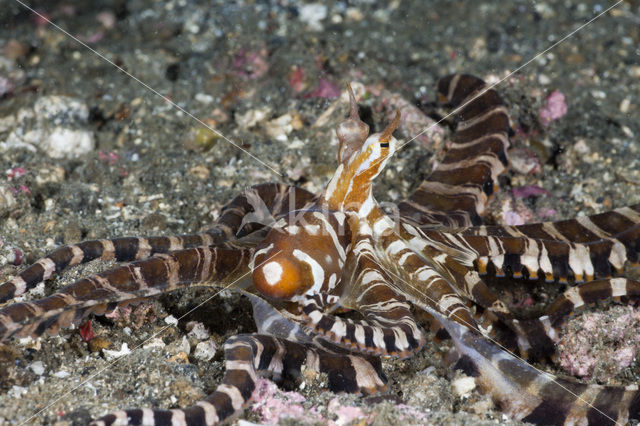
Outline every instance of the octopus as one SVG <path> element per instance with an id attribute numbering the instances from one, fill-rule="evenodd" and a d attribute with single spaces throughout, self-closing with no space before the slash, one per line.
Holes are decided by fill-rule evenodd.
<path id="1" fill-rule="evenodd" d="M 460 74 L 443 77 L 437 84 L 438 103 L 454 114 L 454 131 L 442 159 L 414 193 L 399 203 L 396 217 L 387 214 L 372 195 L 374 181 L 400 146 L 393 134 L 400 120 L 400 113 L 380 132 L 372 133 L 359 116 L 357 101 L 349 86 L 350 116 L 336 128 L 339 144 L 337 169 L 322 192 L 315 194 L 295 186 L 278 183 L 257 184 L 229 201 L 210 230 L 191 235 L 99 239 L 60 247 L 0 286 L 0 342 L 23 336 L 37 337 L 83 321 L 90 315 L 102 315 L 149 298 L 194 286 L 231 289 L 249 298 L 257 332 L 232 336 L 224 343 L 225 375 L 211 395 L 187 408 L 131 408 L 104 415 L 91 424 L 214 425 L 236 418 L 251 404 L 259 375 L 279 383 L 295 381 L 308 371 L 326 374 L 328 390 L 369 395 L 383 392 L 389 384 L 382 367 L 382 358 L 409 358 L 422 350 L 427 334 L 418 318 L 426 318 L 439 334 L 453 339 L 453 368 L 464 371 L 510 417 L 537 424 L 609 424 L 640 420 L 640 393 L 636 384 L 623 387 L 588 384 L 542 372 L 525 361 L 552 358 L 563 327 L 573 312 L 602 300 L 633 302 L 640 296 L 640 282 L 624 276 L 625 264 L 637 264 L 640 247 L 640 204 L 575 219 L 513 226 L 483 225 L 488 204 L 498 188 L 498 177 L 508 169 L 511 128 L 506 106 L 497 91 L 478 77 Z M 540 316 L 526 317 L 512 310 L 491 284 L 491 277 L 540 282 L 559 287 L 559 295 Z M 45 297 L 25 302 L 14 299 L 66 269 L 96 259 L 129 263 L 81 279 Z"/>

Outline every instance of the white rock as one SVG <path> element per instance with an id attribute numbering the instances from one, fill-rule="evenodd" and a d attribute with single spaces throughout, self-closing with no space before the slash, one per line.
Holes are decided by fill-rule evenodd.
<path id="1" fill-rule="evenodd" d="M 311 3 L 299 7 L 299 19 L 303 22 L 307 24 L 309 28 L 315 31 L 321 31 L 323 27 L 320 21 L 324 20 L 327 16 L 327 6 L 323 4 L 319 3 Z"/>
<path id="2" fill-rule="evenodd" d="M 212 340 L 207 340 L 197 344 L 195 349 L 193 355 L 196 359 L 199 359 L 204 361 L 208 361 L 212 359 L 215 355 L 217 348 L 215 344 Z"/>
<path id="3" fill-rule="evenodd" d="M 538 77 L 539 83 L 542 85 L 547 85 L 551 83 L 551 78 L 544 74 L 540 74 Z"/>
<path id="4" fill-rule="evenodd" d="M 285 114 L 281 116 L 267 122 L 264 127 L 267 134 L 271 137 L 277 140 L 282 141 L 287 141 L 287 135 L 292 132 L 293 128 L 292 123 L 291 125 L 292 118 L 290 114 Z"/>
<path id="5" fill-rule="evenodd" d="M 29 367 L 36 375 L 40 375 L 44 374 L 45 369 L 44 365 L 42 361 L 34 361 Z"/>
<path id="6" fill-rule="evenodd" d="M 5 139 L 0 141 L 0 148 L 6 149 L 15 148 L 25 148 L 35 152 L 38 148 L 49 156 L 55 158 L 71 158 L 81 156 L 89 152 L 95 148 L 95 138 L 92 130 L 88 128 L 89 107 L 78 99 L 62 96 L 45 96 L 38 99 L 32 108 L 23 108 L 17 112 L 13 120 L 2 118 L 0 125 L 4 133 L 9 132 Z"/>
<path id="7" fill-rule="evenodd" d="M 475 379 L 471 377 L 462 377 L 453 381 L 452 384 L 453 389 L 456 394 L 461 397 L 468 397 L 470 393 L 474 390 L 476 386 Z"/>
<path id="8" fill-rule="evenodd" d="M 176 326 L 177 326 L 178 322 L 178 318 L 177 320 L 173 315 L 168 315 L 168 316 L 164 318 L 164 322 L 169 325 Z"/>
<path id="9" fill-rule="evenodd" d="M 35 339 L 29 336 L 23 338 L 19 338 L 18 342 L 20 346 L 38 351 L 41 349 L 41 339 L 37 338 Z M 24 301 L 26 294 L 17 298 L 12 299 L 15 301 Z"/>
<path id="10" fill-rule="evenodd" d="M 59 378 L 65 378 L 70 376 L 71 374 L 70 372 L 63 370 L 62 370 L 53 374 L 54 377 Z"/>
<path id="11" fill-rule="evenodd" d="M 620 103 L 619 108 L 620 112 L 625 113 L 625 114 L 628 113 L 631 105 L 631 102 L 629 98 L 624 98 Z"/>
<path id="12" fill-rule="evenodd" d="M 243 114 L 236 115 L 235 120 L 238 126 L 243 129 L 249 129 L 256 126 L 260 122 L 264 121 L 267 116 L 271 114 L 271 108 L 267 106 L 266 107 L 253 109 L 247 111 Z"/>
<path id="13" fill-rule="evenodd" d="M 52 120 L 56 125 L 68 121 L 87 123 L 89 115 L 89 110 L 86 104 L 77 99 L 69 97 L 52 95 L 42 97 L 35 102 L 34 107 L 34 111 L 38 119 L 51 122 Z"/>
<path id="14" fill-rule="evenodd" d="M 189 354 L 191 350 L 191 346 L 186 336 L 183 336 L 179 346 L 181 350 L 187 354 L 188 355 Z"/>
<path id="15" fill-rule="evenodd" d="M 191 321 L 186 324 L 187 331 L 189 329 L 187 336 L 195 338 L 199 340 L 204 340 L 209 338 L 210 334 L 209 332 L 203 323 L 196 321 Z"/>
<path id="16" fill-rule="evenodd" d="M 197 93 L 194 98 L 197 101 L 203 104 L 207 105 L 211 104 L 214 100 L 213 96 L 207 94 L 201 93 Z"/>
<path id="17" fill-rule="evenodd" d="M 95 140 L 91 131 L 83 130 L 79 130 L 62 127 L 56 127 L 51 132 L 46 135 L 45 139 L 41 142 L 40 146 L 51 158 L 72 158 L 84 155 L 92 151 L 95 147 Z"/>
<path id="18" fill-rule="evenodd" d="M 13 385 L 11 389 L 8 391 L 8 395 L 13 397 L 15 398 L 19 398 L 23 395 L 25 395 L 28 391 L 29 390 L 25 387 L 17 386 L 18 385 Z"/>

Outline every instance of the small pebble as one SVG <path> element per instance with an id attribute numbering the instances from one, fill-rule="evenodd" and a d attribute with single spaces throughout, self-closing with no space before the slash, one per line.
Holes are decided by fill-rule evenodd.
<path id="1" fill-rule="evenodd" d="M 10 59 L 13 60 L 19 59 L 24 57 L 28 54 L 29 50 L 29 46 L 14 39 L 11 39 L 4 45 L 3 50 L 4 55 Z"/>
<path id="2" fill-rule="evenodd" d="M 77 130 L 67 128 L 55 127 L 42 141 L 40 145 L 43 150 L 52 158 L 61 158 L 66 157 L 70 158 L 82 156 L 93 150 L 95 146 L 95 140 L 91 131 Z"/>
<path id="3" fill-rule="evenodd" d="M 190 175 L 194 176 L 199 179 L 204 181 L 205 180 L 209 177 L 210 171 L 206 166 L 200 165 L 198 165 L 193 167 L 188 171 Z"/>
<path id="4" fill-rule="evenodd" d="M 105 11 L 101 12 L 96 15 L 96 19 L 101 25 L 107 29 L 112 29 L 115 25 L 116 21 L 116 17 L 114 13 L 110 11 Z"/>
<path id="5" fill-rule="evenodd" d="M 214 100 L 213 96 L 203 93 L 197 93 L 194 98 L 197 101 L 205 105 L 207 105 L 211 104 Z"/>
<path id="6" fill-rule="evenodd" d="M 591 151 L 589 147 L 584 139 L 580 139 L 573 145 L 573 149 L 579 154 L 581 155 L 585 155 L 589 153 Z"/>
<path id="7" fill-rule="evenodd" d="M 271 114 L 271 108 L 267 106 L 266 107 L 253 109 L 247 111 L 243 114 L 237 114 L 235 117 L 237 125 L 242 129 L 246 130 L 251 128 L 255 126 L 260 122 L 264 121 L 267 116 Z"/>
<path id="8" fill-rule="evenodd" d="M 190 321 L 185 325 L 188 332 L 187 336 L 195 338 L 199 340 L 204 340 L 209 338 L 210 334 L 206 327 L 203 323 L 196 321 Z"/>
<path id="9" fill-rule="evenodd" d="M 321 31 L 323 27 L 320 21 L 324 20 L 327 16 L 327 6 L 323 4 L 319 3 L 312 3 L 304 5 L 299 8 L 299 18 L 302 22 L 306 23 L 311 30 L 317 31 Z"/>
<path id="10" fill-rule="evenodd" d="M 176 326 L 178 325 L 178 319 L 177 319 L 172 315 L 168 315 L 168 316 L 164 318 L 164 322 L 169 325 Z"/>
<path id="11" fill-rule="evenodd" d="M 97 336 L 92 339 L 88 342 L 89 350 L 92 352 L 99 352 L 110 347 L 113 343 L 111 341 L 100 336 Z"/>
<path id="12" fill-rule="evenodd" d="M 70 376 L 71 374 L 70 372 L 63 370 L 62 370 L 53 374 L 54 377 L 59 378 L 66 378 Z"/>
<path id="13" fill-rule="evenodd" d="M 220 135 L 205 127 L 199 127 L 197 128 L 193 128 L 189 133 L 184 143 L 185 148 L 197 152 L 206 152 L 210 150 L 215 144 L 218 139 L 220 139 Z"/>
<path id="14" fill-rule="evenodd" d="M 631 103 L 629 99 L 627 97 L 620 102 L 619 108 L 620 112 L 625 113 L 625 114 L 629 112 L 629 110 Z"/>
<path id="15" fill-rule="evenodd" d="M 193 356 L 197 359 L 205 361 L 209 361 L 215 356 L 217 347 L 215 343 L 211 340 L 207 340 L 199 343 L 196 346 Z"/>
<path id="16" fill-rule="evenodd" d="M 287 136 L 293 129 L 292 120 L 292 116 L 289 114 L 285 114 L 281 116 L 267 122 L 266 122 L 264 126 L 267 134 L 272 138 L 283 142 L 287 140 Z"/>
<path id="17" fill-rule="evenodd" d="M 542 85 L 547 85 L 551 83 L 551 79 L 546 75 L 544 74 L 540 74 L 538 78 L 539 83 Z"/>
<path id="18" fill-rule="evenodd" d="M 185 336 L 183 336 L 179 346 L 182 351 L 183 352 L 184 352 L 188 355 L 191 351 L 191 346 L 187 337 Z"/>
<path id="19" fill-rule="evenodd" d="M 35 361 L 29 366 L 32 371 L 37 375 L 41 375 L 44 374 L 45 369 L 42 361 Z"/>
<path id="20" fill-rule="evenodd" d="M 188 355 L 184 352 L 181 351 L 175 355 L 169 358 L 169 362 L 174 362 L 180 364 L 189 364 Z"/>

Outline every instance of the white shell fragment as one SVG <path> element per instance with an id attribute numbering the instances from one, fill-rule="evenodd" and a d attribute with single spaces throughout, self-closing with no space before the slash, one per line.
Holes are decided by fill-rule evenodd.
<path id="1" fill-rule="evenodd" d="M 121 349 L 119 351 L 117 350 L 112 350 L 104 349 L 102 350 L 105 357 L 108 361 L 110 361 L 121 357 L 129 354 L 131 351 L 128 347 L 127 343 L 122 343 Z"/>

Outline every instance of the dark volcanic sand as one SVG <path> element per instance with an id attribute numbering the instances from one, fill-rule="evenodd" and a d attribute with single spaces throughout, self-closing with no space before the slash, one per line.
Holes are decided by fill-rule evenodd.
<path id="1" fill-rule="evenodd" d="M 275 180 L 320 190 L 336 166 L 331 133 L 342 116 L 336 112 L 324 126 L 311 126 L 335 100 L 322 97 L 350 80 L 400 93 L 405 99 L 432 98 L 436 78 L 452 72 L 468 72 L 496 81 L 608 7 L 608 2 L 453 1 L 325 2 L 326 17 L 314 23 L 298 2 L 242 2 L 243 6 L 184 0 L 161 2 L 138 1 L 40 2 L 31 4 L 69 32 L 195 116 L 201 118 L 285 176 L 279 176 L 222 139 L 207 141 L 194 121 L 84 47 L 37 18 L 13 0 L 4 0 L 0 12 L 0 47 L 5 46 L 0 62 L 0 283 L 60 244 L 95 238 L 131 235 L 173 235 L 207 229 L 227 200 L 248 185 Z M 532 212 L 542 207 L 556 209 L 555 220 L 640 202 L 639 116 L 640 80 L 640 5 L 629 0 L 530 64 L 499 87 L 508 102 L 515 127 L 522 130 L 515 143 L 541 157 L 543 173 L 529 176 L 510 171 L 501 183 L 504 194 L 514 186 L 538 185 L 550 195 L 526 201 Z M 37 342 L 10 341 L 0 348 L 0 424 L 85 424 L 88 419 L 121 407 L 142 406 L 173 407 L 188 405 L 212 390 L 223 374 L 221 352 L 211 362 L 190 357 L 187 364 L 167 360 L 180 352 L 187 320 L 204 322 L 220 348 L 227 336 L 253 330 L 247 303 L 235 296 L 222 295 L 163 333 L 164 349 L 138 350 L 111 366 L 98 351 L 92 354 L 76 328 Z M 475 390 L 463 401 L 451 391 L 451 375 L 440 360 L 449 345 L 430 344 L 414 360 L 389 362 L 390 393 L 429 416 L 415 423 L 468 424 L 507 422 L 506 418 Z M 66 158 L 52 158 L 50 149 L 17 147 L 8 138 L 39 130 L 38 142 L 59 124 L 22 116 L 43 98 L 54 95 L 70 97 L 88 107 L 89 119 L 62 123 L 94 136 L 95 146 Z M 94 331 L 117 351 L 125 341 L 131 349 L 165 326 L 164 316 L 179 317 L 215 292 L 206 288 L 163 297 L 139 329 L 133 321 L 92 320 Z M 398 154 L 378 184 L 377 195 L 382 201 L 404 196 L 419 183 L 432 152 L 414 142 Z M 361 406 L 377 424 L 406 423 L 394 401 L 378 404 L 347 395 L 339 403 Z M 553 89 L 565 94 L 569 113 L 546 127 L 540 124 L 537 112 Z M 334 397 L 313 384 L 300 391 L 330 421 L 326 405 Z M 46 286 L 46 292 L 102 269 L 92 264 L 75 268 Z M 294 119 L 285 139 L 273 136 L 266 122 L 288 114 Z M 384 119 L 379 108 L 382 100 L 373 94 L 361 102 L 378 127 Z M 267 112 L 254 128 L 240 125 L 252 110 Z M 27 257 L 19 267 L 13 266 L 14 248 Z M 244 417 L 256 423 L 261 418 L 247 410 Z M 499 218 L 499 206 L 489 218 Z"/>

